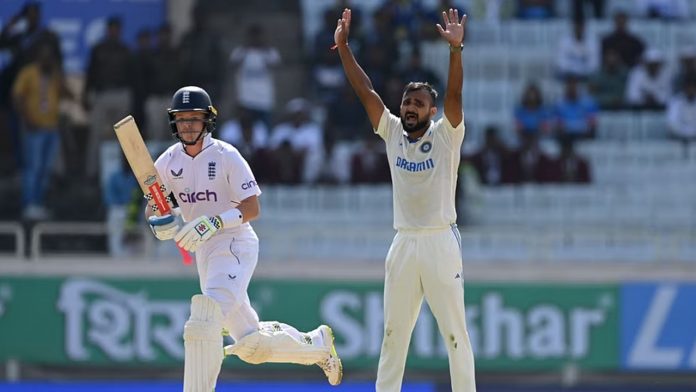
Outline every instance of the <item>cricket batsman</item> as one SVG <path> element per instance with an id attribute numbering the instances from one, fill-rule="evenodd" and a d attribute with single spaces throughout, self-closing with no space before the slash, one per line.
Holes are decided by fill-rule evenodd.
<path id="1" fill-rule="evenodd" d="M 192 296 L 190 317 L 184 326 L 185 367 L 184 372 L 184 392 L 210 392 L 214 390 L 225 354 L 234 354 L 246 362 L 254 364 L 268 362 L 319 365 L 332 385 L 338 385 L 342 378 L 342 365 L 334 347 L 332 330 L 324 324 L 306 334 L 289 325 L 275 321 L 261 323 L 255 310 L 251 307 L 247 290 L 258 260 L 259 244 L 257 236 L 249 222 L 257 218 L 260 212 L 259 196 L 261 191 L 248 164 L 235 147 L 212 137 L 216 122 L 217 113 L 207 92 L 195 85 L 180 88 L 173 96 L 171 106 L 167 111 L 172 133 L 178 141 L 159 156 L 154 165 L 164 184 L 178 202 L 181 215 L 148 216 L 148 221 L 155 236 L 161 240 L 173 240 L 186 251 L 194 252 L 202 294 Z M 236 343 L 223 349 L 223 330 L 232 337 Z"/>

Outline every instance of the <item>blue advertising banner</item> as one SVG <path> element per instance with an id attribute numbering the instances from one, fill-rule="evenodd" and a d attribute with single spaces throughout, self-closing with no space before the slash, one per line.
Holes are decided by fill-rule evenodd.
<path id="1" fill-rule="evenodd" d="M 120 16 L 123 22 L 123 39 L 132 46 L 139 31 L 143 29 L 157 29 L 165 20 L 165 0 L 45 0 L 40 2 L 42 13 L 42 25 L 47 26 L 60 36 L 64 59 L 64 67 L 67 73 L 80 73 L 84 71 L 89 57 L 90 48 L 104 36 L 106 19 L 112 16 Z M 0 5 L 0 22 L 4 27 L 12 17 L 17 14 L 28 1 L 24 0 L 1 0 Z"/>
<path id="2" fill-rule="evenodd" d="M 621 303 L 620 328 L 621 344 L 620 348 L 621 362 L 620 366 L 625 370 L 639 370 L 696 371 L 696 311 L 694 307 L 696 303 L 696 284 L 690 283 L 629 283 L 621 286 L 620 293 Z"/>

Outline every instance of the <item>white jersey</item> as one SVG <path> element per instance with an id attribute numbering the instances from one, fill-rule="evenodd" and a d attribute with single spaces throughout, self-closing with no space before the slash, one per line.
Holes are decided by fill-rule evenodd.
<path id="1" fill-rule="evenodd" d="M 456 223 L 455 198 L 455 190 L 460 159 L 460 150 L 464 137 L 464 129 L 463 120 L 455 129 L 444 116 L 436 122 L 432 122 L 424 135 L 418 140 L 414 142 L 409 141 L 400 119 L 392 114 L 385 107 L 378 128 L 374 131 L 385 140 L 393 186 L 394 226 L 395 230 L 406 229 L 425 229 L 444 228 Z"/>
<path id="2" fill-rule="evenodd" d="M 156 169 L 167 189 L 173 193 L 179 205 L 184 221 L 190 221 L 203 215 L 214 216 L 236 207 L 241 201 L 251 196 L 262 194 L 248 164 L 235 147 L 229 144 L 206 135 L 204 139 L 202 151 L 194 157 L 188 156 L 180 142 L 168 148 L 155 162 Z M 250 228 L 249 223 L 244 223 L 241 228 Z"/>

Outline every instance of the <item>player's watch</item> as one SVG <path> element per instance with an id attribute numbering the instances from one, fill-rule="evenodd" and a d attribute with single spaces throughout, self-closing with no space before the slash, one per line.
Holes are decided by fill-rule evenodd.
<path id="1" fill-rule="evenodd" d="M 453 44 L 449 44 L 449 46 L 450 52 L 454 53 L 458 52 L 462 52 L 464 46 L 463 43 L 463 42 L 456 46 L 451 45 Z"/>

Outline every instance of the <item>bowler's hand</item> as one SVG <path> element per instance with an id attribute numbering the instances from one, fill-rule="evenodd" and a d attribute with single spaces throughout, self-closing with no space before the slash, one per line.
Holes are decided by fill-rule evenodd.
<path id="1" fill-rule="evenodd" d="M 351 10 L 347 8 L 343 10 L 341 18 L 337 22 L 337 27 L 334 34 L 335 44 L 338 46 L 347 44 L 347 42 L 351 20 Z"/>
<path id="2" fill-rule="evenodd" d="M 443 21 L 443 25 L 437 24 L 436 26 L 442 38 L 444 38 L 451 46 L 456 47 L 460 46 L 463 40 L 465 23 L 467 18 L 464 14 L 460 21 L 458 14 L 458 10 L 450 8 L 448 12 L 442 11 Z"/>

